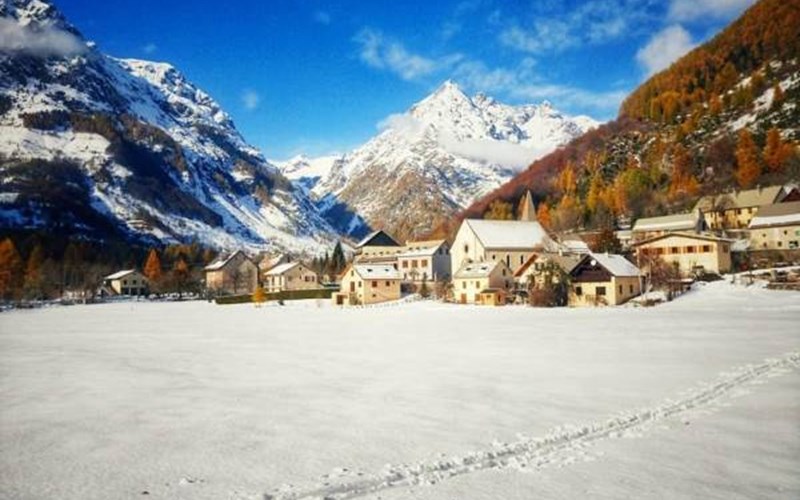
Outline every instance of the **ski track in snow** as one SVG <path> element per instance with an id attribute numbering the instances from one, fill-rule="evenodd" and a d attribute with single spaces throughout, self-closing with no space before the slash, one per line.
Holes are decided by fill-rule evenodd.
<path id="1" fill-rule="evenodd" d="M 567 426 L 557 427 L 542 438 L 524 438 L 512 443 L 493 444 L 493 449 L 468 453 L 463 456 L 445 457 L 435 460 L 408 465 L 387 465 L 381 472 L 371 475 L 340 469 L 335 473 L 324 476 L 320 484 L 302 489 L 289 485 L 280 486 L 270 494 L 263 494 L 264 500 L 309 500 L 313 499 L 338 500 L 355 498 L 394 488 L 436 484 L 447 479 L 477 471 L 512 467 L 521 470 L 534 469 L 554 462 L 558 453 L 569 449 L 578 448 L 603 439 L 621 437 L 640 437 L 650 424 L 693 410 L 699 410 L 727 395 L 734 396 L 741 395 L 735 390 L 748 383 L 763 383 L 765 379 L 780 375 L 800 366 L 800 351 L 795 351 L 778 358 L 770 358 L 757 365 L 747 365 L 729 373 L 724 373 L 714 382 L 688 392 L 686 396 L 677 401 L 669 400 L 658 406 L 621 414 L 605 421 L 579 427 Z M 576 457 L 566 457 L 564 464 L 573 463 Z"/>

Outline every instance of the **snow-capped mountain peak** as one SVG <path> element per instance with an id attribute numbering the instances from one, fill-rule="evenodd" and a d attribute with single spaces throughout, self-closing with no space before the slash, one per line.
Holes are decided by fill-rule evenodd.
<path id="1" fill-rule="evenodd" d="M 432 227 L 436 218 L 445 218 L 511 178 L 517 170 L 598 124 L 595 120 L 564 115 L 547 102 L 517 106 L 506 105 L 483 93 L 470 98 L 455 82 L 448 80 L 406 112 L 386 119 L 381 133 L 331 166 L 327 175 L 311 187 L 314 196 L 329 205 L 334 198 L 367 219 L 371 225 L 396 232 L 399 238 L 423 233 Z"/>

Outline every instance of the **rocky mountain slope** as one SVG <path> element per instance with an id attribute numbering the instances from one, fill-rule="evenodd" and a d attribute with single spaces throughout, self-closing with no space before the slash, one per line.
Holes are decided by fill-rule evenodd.
<path id="1" fill-rule="evenodd" d="M 800 1 L 761 0 L 706 44 L 697 47 L 668 68 L 647 80 L 624 101 L 617 119 L 570 142 L 563 148 L 532 163 L 528 168 L 433 231 L 438 237 L 452 233 L 464 217 L 482 217 L 493 202 L 515 204 L 530 188 L 553 229 L 595 228 L 606 227 L 643 216 L 661 215 L 688 209 L 702 194 L 800 180 L 800 36 Z"/>
<path id="2" fill-rule="evenodd" d="M 325 175 L 306 160 L 288 162 L 283 168 L 286 176 L 297 176 L 296 172 L 315 172 L 302 181 L 316 199 L 323 212 L 343 232 L 364 232 L 352 213 L 357 213 L 372 226 L 386 229 L 400 238 L 418 236 L 511 178 L 523 166 L 598 125 L 592 118 L 565 116 L 546 102 L 538 105 L 508 106 L 482 94 L 470 98 L 453 82 L 447 81 L 439 89 L 404 113 L 387 118 L 380 134 L 359 148 L 333 161 L 321 162 L 328 170 Z"/>
<path id="3" fill-rule="evenodd" d="M 195 241 L 220 248 L 281 248 L 301 251 L 332 242 L 336 232 L 321 216 L 304 189 L 295 188 L 260 152 L 246 143 L 220 105 L 169 64 L 110 57 L 85 40 L 53 5 L 41 0 L 0 0 L 0 22 L 4 39 L 0 51 L 0 229 L 41 229 L 96 238 L 119 238 L 149 242 Z"/>

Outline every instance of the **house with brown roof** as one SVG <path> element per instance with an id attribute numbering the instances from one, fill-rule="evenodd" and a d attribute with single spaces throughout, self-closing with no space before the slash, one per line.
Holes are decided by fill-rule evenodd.
<path id="1" fill-rule="evenodd" d="M 221 256 L 204 268 L 206 284 L 206 289 L 211 293 L 217 295 L 229 295 L 252 294 L 258 285 L 259 274 L 257 265 L 240 249 L 232 253 Z"/>
<path id="2" fill-rule="evenodd" d="M 568 306 L 575 307 L 622 304 L 634 297 L 641 294 L 641 272 L 636 266 L 621 255 L 597 253 L 584 255 L 576 266 L 570 272 L 570 288 L 568 296 Z"/>
<path id="3" fill-rule="evenodd" d="M 760 207 L 773 204 L 800 200 L 800 192 L 796 185 L 778 185 L 707 196 L 702 197 L 694 207 L 694 211 L 700 212 L 704 218 L 708 229 L 714 231 L 726 231 L 746 233 L 751 221 L 756 215 Z"/>
<path id="4" fill-rule="evenodd" d="M 637 260 L 645 269 L 649 267 L 647 263 L 655 259 L 659 259 L 669 264 L 677 267 L 681 275 L 687 276 L 700 272 L 726 273 L 730 271 L 732 266 L 731 249 L 734 240 L 718 237 L 712 234 L 682 233 L 669 233 L 634 243 Z"/>
<path id="5" fill-rule="evenodd" d="M 749 226 L 750 232 L 750 250 L 795 250 L 800 249 L 800 200 L 763 206 L 759 209 L 758 213 L 751 221 Z"/>

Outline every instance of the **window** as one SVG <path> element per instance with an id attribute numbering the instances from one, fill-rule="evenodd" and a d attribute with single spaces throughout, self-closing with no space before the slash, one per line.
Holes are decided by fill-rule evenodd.
<path id="1" fill-rule="evenodd" d="M 506 276 L 506 269 L 502 269 L 502 276 Z"/>
<path id="2" fill-rule="evenodd" d="M 709 245 L 703 245 L 702 248 L 702 252 L 705 253 L 710 253 L 711 251 L 711 246 Z"/>
<path id="3" fill-rule="evenodd" d="M 629 285 L 629 290 L 630 294 L 633 294 L 634 292 L 634 287 L 633 285 Z"/>
<path id="4" fill-rule="evenodd" d="M 623 286 L 621 285 L 618 286 L 619 292 L 621 295 L 623 292 Z"/>
<path id="5" fill-rule="evenodd" d="M 464 247 L 464 253 L 469 253 L 469 246 L 465 244 Z"/>
<path id="6" fill-rule="evenodd" d="M 402 268 L 408 268 L 408 261 L 402 261 Z"/>
<path id="7" fill-rule="evenodd" d="M 418 266 L 418 262 L 417 260 L 413 260 L 411 261 L 411 265 L 413 268 L 417 268 Z"/>
<path id="8" fill-rule="evenodd" d="M 729 253 L 729 246 L 727 245 L 723 245 L 722 247 L 723 253 Z"/>
<path id="9" fill-rule="evenodd" d="M 696 253 L 696 247 L 694 246 L 687 246 L 685 250 L 686 253 Z"/>
<path id="10" fill-rule="evenodd" d="M 480 283 L 479 281 L 475 281 L 475 286 L 476 288 L 480 288 Z"/>
<path id="11" fill-rule="evenodd" d="M 371 284 L 373 288 L 376 288 L 378 285 L 378 281 L 372 281 Z"/>
<path id="12" fill-rule="evenodd" d="M 428 263 L 427 259 L 423 259 L 422 261 L 421 259 L 421 267 L 427 267 Z"/>
<path id="13" fill-rule="evenodd" d="M 122 283 L 123 285 L 127 285 L 128 284 L 128 280 L 123 280 Z"/>
<path id="14" fill-rule="evenodd" d="M 509 268 L 510 266 L 510 256 L 508 253 L 506 256 L 506 264 Z"/>
<path id="15" fill-rule="evenodd" d="M 782 247 L 782 241 L 778 241 L 777 244 L 778 247 Z"/>
<path id="16" fill-rule="evenodd" d="M 602 286 L 604 287 L 596 287 L 596 295 L 599 296 L 605 296 L 606 294 L 606 287 Z"/>
<path id="17" fill-rule="evenodd" d="M 520 255 L 520 260 L 519 258 L 520 264 L 522 264 L 524 263 L 524 256 L 522 255 Z"/>
<path id="18" fill-rule="evenodd" d="M 680 252 L 680 251 L 679 247 L 671 247 L 670 249 L 670 253 L 673 254 L 679 254 Z"/>
<path id="19" fill-rule="evenodd" d="M 580 286 L 576 286 L 575 289 L 575 293 L 577 296 L 581 296 L 582 294 L 582 287 Z"/>
<path id="20" fill-rule="evenodd" d="M 462 289 L 466 289 L 467 287 L 467 282 L 465 281 L 463 282 L 462 283 Z"/>
<path id="21" fill-rule="evenodd" d="M 386 287 L 389 287 L 390 286 L 390 282 L 388 281 L 385 282 Z"/>
<path id="22" fill-rule="evenodd" d="M 493 255 L 491 256 L 492 260 L 496 260 L 496 256 L 495 254 L 491 254 Z"/>
<path id="23" fill-rule="evenodd" d="M 358 287 L 360 288 L 362 287 L 362 283 L 360 280 L 358 283 Z"/>

